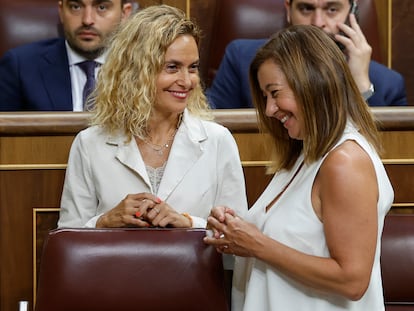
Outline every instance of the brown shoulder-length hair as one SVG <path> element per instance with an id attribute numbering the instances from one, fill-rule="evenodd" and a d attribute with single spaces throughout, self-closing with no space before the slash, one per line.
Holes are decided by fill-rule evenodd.
<path id="1" fill-rule="evenodd" d="M 263 132 L 269 133 L 272 139 L 272 143 L 269 147 L 272 161 L 269 171 L 275 172 L 281 169 L 287 169 L 291 168 L 303 150 L 305 163 L 312 163 L 326 154 L 337 143 L 344 131 L 347 122 L 351 121 L 374 147 L 379 150 L 380 146 L 377 128 L 369 107 L 361 95 L 352 76 L 344 55 L 330 37 L 323 31 L 315 26 L 303 25 L 296 25 L 284 29 L 273 35 L 264 46 L 260 48 L 251 64 L 249 74 L 253 102 L 257 110 L 260 127 Z M 303 141 L 290 138 L 282 123 L 278 120 L 265 116 L 266 102 L 258 81 L 258 71 L 261 65 L 269 59 L 279 66 L 295 96 L 296 101 L 303 114 L 304 120 L 304 137 Z"/>

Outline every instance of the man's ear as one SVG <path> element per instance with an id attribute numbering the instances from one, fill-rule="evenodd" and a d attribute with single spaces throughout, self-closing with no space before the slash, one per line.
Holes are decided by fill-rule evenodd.
<path id="1" fill-rule="evenodd" d="M 125 20 L 126 19 L 131 15 L 132 11 L 132 3 L 128 2 L 127 1 L 124 5 L 123 3 L 122 14 L 122 20 Z"/>
<path id="2" fill-rule="evenodd" d="M 286 15 L 287 23 L 290 24 L 291 24 L 290 15 L 291 6 L 290 5 L 290 0 L 285 0 L 284 6 L 285 4 Z"/>
<path id="3" fill-rule="evenodd" d="M 61 24 L 62 22 L 63 24 L 62 19 L 62 13 L 63 5 L 63 1 L 58 1 L 58 12 Z"/>

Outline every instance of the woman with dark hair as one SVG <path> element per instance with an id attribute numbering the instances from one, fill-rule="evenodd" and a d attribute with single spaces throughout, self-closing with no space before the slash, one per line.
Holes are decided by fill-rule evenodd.
<path id="1" fill-rule="evenodd" d="M 327 34 L 315 26 L 291 26 L 273 36 L 257 53 L 250 67 L 250 79 L 252 94 L 262 129 L 270 136 L 271 164 L 268 170 L 275 174 L 267 188 L 243 218 L 231 208 L 237 205 L 215 207 L 207 221 L 214 232 L 213 237 L 205 238 L 206 243 L 214 245 L 220 252 L 236 255 L 233 285 L 232 310 L 311 310 L 320 311 L 351 310 L 384 310 L 380 263 L 380 243 L 384 219 L 393 201 L 393 190 L 378 153 L 380 146 L 376 126 L 371 114 L 353 79 L 343 54 Z"/>

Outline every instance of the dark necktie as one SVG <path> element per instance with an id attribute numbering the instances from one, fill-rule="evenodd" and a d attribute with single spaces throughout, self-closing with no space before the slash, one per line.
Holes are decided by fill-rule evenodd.
<path id="1" fill-rule="evenodd" d="M 83 104 L 85 104 L 87 98 L 93 90 L 95 86 L 95 71 L 96 63 L 97 62 L 88 60 L 80 63 L 78 63 L 79 67 L 85 72 L 86 76 L 86 82 L 84 86 L 83 93 Z"/>

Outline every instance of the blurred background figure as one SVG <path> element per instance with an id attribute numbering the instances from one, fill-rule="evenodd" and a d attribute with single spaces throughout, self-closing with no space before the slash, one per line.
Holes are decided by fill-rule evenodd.
<path id="1" fill-rule="evenodd" d="M 400 74 L 371 59 L 372 50 L 358 24 L 357 18 L 358 12 L 358 2 L 353 0 L 338 0 L 334 1 L 322 0 L 285 0 L 287 23 L 294 25 L 302 24 L 309 25 L 314 25 L 324 30 L 342 47 L 353 76 L 359 89 L 370 106 L 406 106 L 407 102 L 404 79 Z M 212 85 L 206 92 L 210 103 L 213 108 L 245 108 L 252 107 L 252 102 L 248 78 L 248 68 L 257 50 L 265 43 L 267 39 L 238 39 L 231 42 L 227 47 L 221 63 Z"/>
<path id="2" fill-rule="evenodd" d="M 95 79 L 100 67 L 105 61 L 106 57 L 105 53 L 107 41 L 121 22 L 130 16 L 133 8 L 132 4 L 126 0 L 107 0 L 103 1 L 85 0 L 63 0 L 58 2 L 59 17 L 63 28 L 64 37 L 49 39 L 24 45 L 7 51 L 0 60 L 0 111 L 83 111 L 85 99 L 94 87 Z"/>

